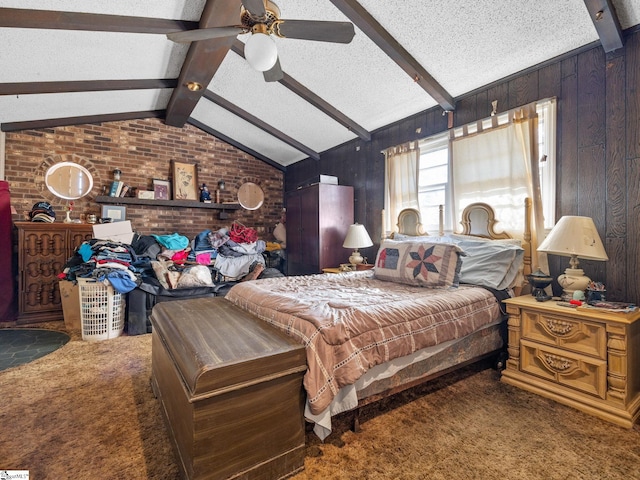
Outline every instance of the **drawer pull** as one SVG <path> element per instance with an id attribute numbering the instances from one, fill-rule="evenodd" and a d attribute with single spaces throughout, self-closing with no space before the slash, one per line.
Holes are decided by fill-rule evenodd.
<path id="1" fill-rule="evenodd" d="M 548 354 L 544 354 L 544 360 L 549 369 L 561 373 L 566 373 L 566 371 L 572 368 L 573 364 L 571 360 L 557 355 Z"/>
<path id="2" fill-rule="evenodd" d="M 553 333 L 557 335 L 566 335 L 572 331 L 574 324 L 566 321 L 548 318 L 546 320 L 547 328 Z"/>

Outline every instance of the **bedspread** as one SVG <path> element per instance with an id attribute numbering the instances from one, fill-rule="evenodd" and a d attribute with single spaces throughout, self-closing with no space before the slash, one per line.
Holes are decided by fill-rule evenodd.
<path id="1" fill-rule="evenodd" d="M 319 414 L 329 405 L 340 388 L 353 383 L 369 369 L 376 365 L 446 341 L 461 338 L 500 318 L 500 306 L 492 293 L 481 287 L 467 286 L 446 290 L 410 286 L 376 279 L 371 271 L 266 279 L 241 283 L 233 287 L 226 296 L 228 300 L 284 331 L 306 346 L 308 369 L 303 380 L 312 413 Z"/>

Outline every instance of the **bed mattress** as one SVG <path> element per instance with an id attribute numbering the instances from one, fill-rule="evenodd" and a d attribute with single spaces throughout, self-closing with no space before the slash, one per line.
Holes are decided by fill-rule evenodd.
<path id="1" fill-rule="evenodd" d="M 372 368 L 394 359 L 411 355 L 425 348 L 465 337 L 501 319 L 500 305 L 493 294 L 482 287 L 462 286 L 452 289 L 434 289 L 412 286 L 376 279 L 372 270 L 339 274 L 276 278 L 241 283 L 233 287 L 226 296 L 228 300 L 282 330 L 305 345 L 308 368 L 304 378 L 308 407 L 311 414 L 318 415 L 327 409 L 342 387 L 353 384 Z"/>

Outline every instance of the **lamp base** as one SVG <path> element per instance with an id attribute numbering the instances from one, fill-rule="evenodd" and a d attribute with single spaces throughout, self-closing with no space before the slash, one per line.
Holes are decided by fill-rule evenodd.
<path id="1" fill-rule="evenodd" d="M 364 259 L 358 250 L 356 250 L 358 249 L 354 250 L 349 258 L 349 263 L 353 265 L 363 264 L 364 260 Z"/>
<path id="2" fill-rule="evenodd" d="M 567 268 L 564 273 L 557 278 L 558 282 L 563 289 L 563 300 L 570 300 L 574 298 L 574 293 L 577 291 L 581 291 L 584 293 L 590 281 L 590 278 L 584 275 L 584 271 L 582 269 L 574 268 Z"/>

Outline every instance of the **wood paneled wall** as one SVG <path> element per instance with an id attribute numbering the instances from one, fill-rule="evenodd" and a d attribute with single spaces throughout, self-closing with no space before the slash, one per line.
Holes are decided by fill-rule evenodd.
<path id="1" fill-rule="evenodd" d="M 640 302 L 640 284 L 637 271 L 640 261 L 640 34 L 637 30 L 625 34 L 625 47 L 606 55 L 600 45 L 548 62 L 456 99 L 453 125 L 458 126 L 489 116 L 492 108 L 491 101 L 498 100 L 498 111 L 504 111 L 536 100 L 554 96 L 558 98 L 557 147 L 558 164 L 556 215 L 582 215 L 592 217 L 604 242 L 609 258 L 608 262 L 581 261 L 586 274 L 607 285 L 609 299 Z M 384 158 L 381 151 L 391 146 L 429 136 L 447 130 L 447 118 L 439 106 L 374 132 L 370 142 L 355 140 L 324 153 L 319 161 L 306 160 L 288 167 L 285 178 L 285 190 L 290 190 L 317 174 L 338 175 L 340 184 L 353 185 L 355 193 L 355 221 L 365 224 L 376 245 L 362 252 L 373 262 L 381 235 L 381 211 L 384 207 Z M 557 277 L 568 265 L 567 258 L 550 256 L 550 273 Z"/>

